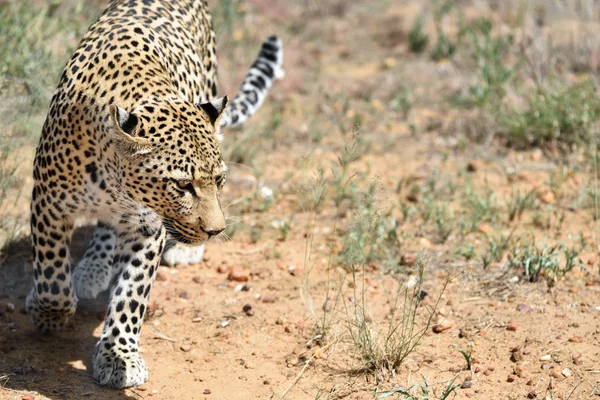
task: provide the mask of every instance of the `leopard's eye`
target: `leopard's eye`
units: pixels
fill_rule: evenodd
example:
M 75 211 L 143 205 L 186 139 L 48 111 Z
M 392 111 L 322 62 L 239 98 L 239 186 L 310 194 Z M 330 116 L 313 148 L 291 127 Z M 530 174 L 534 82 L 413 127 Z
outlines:
M 187 180 L 178 180 L 177 183 L 178 187 L 182 189 L 186 189 L 191 183 L 191 181 Z
M 194 196 L 196 196 L 196 192 L 192 183 L 192 181 L 188 180 L 177 180 L 176 183 L 178 189 L 184 190 L 188 192 Z

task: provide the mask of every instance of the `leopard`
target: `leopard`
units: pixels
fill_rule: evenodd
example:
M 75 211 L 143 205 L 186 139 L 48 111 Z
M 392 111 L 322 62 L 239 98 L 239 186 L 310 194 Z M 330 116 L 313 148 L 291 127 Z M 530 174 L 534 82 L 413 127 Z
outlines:
M 148 379 L 148 368 L 140 353 L 140 335 L 151 291 L 163 254 L 173 262 L 196 261 L 206 242 L 221 235 L 226 227 L 221 198 L 228 170 L 221 151 L 222 129 L 241 125 L 260 108 L 274 82 L 283 77 L 283 43 L 277 36 L 268 36 L 234 97 L 217 96 L 217 55 L 213 20 L 206 0 L 114 0 L 90 27 L 66 65 L 53 94 L 34 159 L 30 225 L 33 254 L 33 287 L 25 299 L 26 313 L 40 332 L 49 333 L 60 331 L 75 314 L 79 298 L 95 298 L 102 291 L 110 290 L 104 326 L 92 356 L 93 378 L 97 384 L 119 389 L 144 384 Z M 95 228 L 81 260 L 75 267 L 70 248 L 73 232 L 82 220 L 93 221 Z M 180 251 L 169 257 L 169 246 Z

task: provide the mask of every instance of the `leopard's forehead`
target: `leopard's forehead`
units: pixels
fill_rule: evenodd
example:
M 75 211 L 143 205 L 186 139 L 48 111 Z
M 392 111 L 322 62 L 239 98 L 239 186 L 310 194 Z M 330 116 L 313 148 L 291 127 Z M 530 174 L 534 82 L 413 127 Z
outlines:
M 224 164 L 222 160 L 219 142 L 215 133 L 213 125 L 208 122 L 202 112 L 196 105 L 178 99 L 169 101 L 150 100 L 141 104 L 134 111 L 141 121 L 140 127 L 136 134 L 150 140 L 157 149 L 154 153 L 155 165 L 161 165 L 168 173 L 183 174 L 182 178 L 202 179 L 212 177 L 223 172 Z

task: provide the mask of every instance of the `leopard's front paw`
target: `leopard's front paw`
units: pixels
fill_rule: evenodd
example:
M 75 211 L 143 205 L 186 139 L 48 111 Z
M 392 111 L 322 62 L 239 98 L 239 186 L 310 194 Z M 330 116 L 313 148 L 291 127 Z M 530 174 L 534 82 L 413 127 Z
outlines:
M 93 361 L 94 367 L 93 376 L 96 383 L 118 389 L 141 385 L 147 381 L 148 377 L 148 372 L 146 364 L 142 357 L 136 352 L 125 354 L 118 354 L 113 350 L 109 350 L 98 348 Z
M 26 298 L 26 308 L 28 315 L 39 331 L 46 333 L 59 331 L 75 313 L 77 304 L 77 297 L 73 295 L 59 300 L 51 300 L 47 298 L 40 297 L 34 287 Z

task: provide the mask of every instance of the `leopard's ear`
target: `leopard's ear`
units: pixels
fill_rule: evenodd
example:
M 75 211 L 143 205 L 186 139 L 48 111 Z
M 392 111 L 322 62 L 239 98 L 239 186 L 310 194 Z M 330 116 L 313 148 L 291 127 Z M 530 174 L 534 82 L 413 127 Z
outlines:
M 128 155 L 141 155 L 149 153 L 154 149 L 151 144 L 147 139 L 135 136 L 139 128 L 139 117 L 114 104 L 109 105 L 109 114 L 111 122 L 111 132 L 119 150 Z
M 225 114 L 228 102 L 228 95 L 221 98 L 210 102 L 196 105 L 206 114 L 211 124 L 216 127 L 220 127 L 219 121 Z

